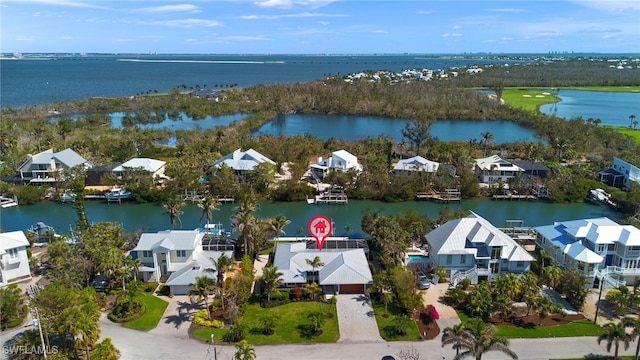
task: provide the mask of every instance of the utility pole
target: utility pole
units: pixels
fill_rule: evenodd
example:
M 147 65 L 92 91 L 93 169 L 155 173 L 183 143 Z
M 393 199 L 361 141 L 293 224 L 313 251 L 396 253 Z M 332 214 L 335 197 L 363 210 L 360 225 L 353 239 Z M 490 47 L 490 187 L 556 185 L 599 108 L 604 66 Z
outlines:
M 603 290 L 603 286 L 605 274 L 598 280 L 600 281 L 599 288 L 600 286 L 598 299 L 596 305 L 596 309 L 594 319 L 594 324 L 597 324 L 597 320 L 599 309 L 599 303 L 600 303 Z
M 38 308 L 37 307 L 33 307 L 35 308 L 36 317 L 38 324 L 39 333 L 43 352 L 44 359 L 47 359 L 47 353 L 48 349 L 45 346 L 45 344 L 42 329 L 39 314 Z

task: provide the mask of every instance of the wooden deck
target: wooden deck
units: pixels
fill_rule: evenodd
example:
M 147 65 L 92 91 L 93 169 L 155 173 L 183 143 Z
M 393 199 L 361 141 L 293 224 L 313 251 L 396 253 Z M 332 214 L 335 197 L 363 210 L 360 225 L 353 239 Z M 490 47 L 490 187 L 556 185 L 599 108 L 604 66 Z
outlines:
M 344 190 L 327 190 L 311 199 L 307 199 L 307 204 L 319 204 L 317 205 L 326 204 L 348 204 L 348 198 Z
M 10 198 L 2 196 L 0 196 L 0 207 L 2 208 L 6 208 L 16 206 L 18 205 L 18 202 L 17 197 Z
M 537 200 L 537 197 L 533 195 L 516 195 L 513 194 L 509 195 L 493 195 L 492 199 L 497 200 L 528 200 L 530 201 Z
M 421 200 L 431 200 L 444 203 L 461 201 L 461 194 L 459 190 L 455 189 L 446 189 L 445 192 L 437 192 L 433 191 L 429 192 L 420 192 L 416 194 L 416 199 Z

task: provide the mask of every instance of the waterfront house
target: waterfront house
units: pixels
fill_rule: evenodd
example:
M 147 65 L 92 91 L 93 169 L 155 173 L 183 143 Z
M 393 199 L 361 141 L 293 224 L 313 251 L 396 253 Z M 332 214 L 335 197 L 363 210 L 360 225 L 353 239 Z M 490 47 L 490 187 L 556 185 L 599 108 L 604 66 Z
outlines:
M 0 287 L 16 281 L 27 279 L 31 277 L 31 273 L 27 251 L 30 244 L 23 231 L 15 231 L 11 232 L 0 233 Z
M 334 171 L 346 172 L 353 169 L 358 173 L 362 172 L 363 168 L 361 164 L 358 162 L 358 158 L 345 150 L 339 150 L 333 152 L 328 158 L 324 159 L 319 157 L 316 164 L 312 164 L 310 168 L 312 175 L 318 179 L 322 179 L 331 172 Z
M 636 184 L 640 184 L 640 168 L 619 158 L 614 157 L 613 163 L 610 168 L 598 171 L 598 180 L 608 185 L 629 190 L 631 185 L 631 182 L 635 182 Z
M 165 177 L 164 173 L 166 165 L 166 162 L 164 161 L 148 158 L 133 158 L 120 165 L 113 168 L 112 172 L 115 177 L 120 178 L 128 171 L 141 171 L 148 172 L 152 178 L 157 179 L 163 178 Z
M 206 275 L 214 278 L 215 274 L 210 273 L 205 269 L 215 268 L 210 259 L 218 259 L 223 253 L 232 259 L 236 243 L 219 227 L 206 229 L 161 231 L 156 233 L 143 233 L 136 247 L 129 253 L 133 259 L 140 258 L 142 263 L 139 269 L 139 276 L 142 281 L 149 282 L 161 282 L 170 287 L 172 294 L 183 295 L 194 288 L 190 285 L 196 282 L 195 278 Z
M 527 160 L 514 160 L 510 162 L 522 169 L 524 174 L 533 176 L 541 178 L 546 178 L 550 170 L 544 163 L 540 162 L 535 162 Z
M 422 172 L 427 173 L 436 173 L 440 165 L 438 162 L 431 161 L 424 158 L 418 155 L 407 159 L 403 159 L 399 161 L 393 165 L 393 172 L 398 175 L 402 174 L 407 175 L 414 173 Z
M 372 281 L 372 274 L 367 259 L 366 253 L 367 249 L 362 247 L 351 247 L 347 244 L 357 245 L 364 243 L 356 240 L 336 240 L 329 238 L 325 240 L 325 245 L 321 251 L 315 248 L 315 241 L 288 242 L 278 244 L 274 257 L 273 265 L 283 274 L 281 278 L 285 287 L 303 286 L 308 283 L 315 282 L 321 286 L 324 294 L 345 293 L 364 294 Z M 312 260 L 319 256 L 323 265 L 315 269 L 307 263 L 307 259 Z
M 26 161 L 22 163 L 18 169 L 21 183 L 32 185 L 54 184 L 65 181 L 71 169 L 75 167 L 84 167 L 85 170 L 91 168 L 91 164 L 87 160 L 71 149 L 66 149 L 59 152 L 54 152 L 52 148 L 35 155 L 28 154 Z
M 491 280 L 500 274 L 509 272 L 519 274 L 529 271 L 531 262 L 535 260 L 527 251 L 508 235 L 477 214 L 472 212 L 468 217 L 452 220 L 436 228 L 425 236 L 428 246 L 428 254 L 430 265 L 446 269 L 453 285 L 464 278 L 468 278 L 473 284 L 483 280 Z
M 211 167 L 215 169 L 219 169 L 224 166 L 226 166 L 234 170 L 236 175 L 243 178 L 247 171 L 253 171 L 259 164 L 269 164 L 274 166 L 277 164 L 267 157 L 252 148 L 244 152 L 239 148 L 234 151 L 219 159 L 212 163 Z
M 524 170 L 520 167 L 512 163 L 501 158 L 497 154 L 489 157 L 478 159 L 476 160 L 474 168 L 475 173 L 481 183 L 492 183 L 500 181 L 506 183 L 510 179 L 522 174 Z
M 596 278 L 606 277 L 606 281 L 616 287 L 623 284 L 628 284 L 635 286 L 640 279 L 640 229 L 630 225 L 621 225 L 606 217 L 559 222 L 545 226 L 535 227 L 536 237 L 536 245 L 549 254 L 561 267 L 569 269 L 577 269 L 586 276 L 590 284 L 594 284 Z

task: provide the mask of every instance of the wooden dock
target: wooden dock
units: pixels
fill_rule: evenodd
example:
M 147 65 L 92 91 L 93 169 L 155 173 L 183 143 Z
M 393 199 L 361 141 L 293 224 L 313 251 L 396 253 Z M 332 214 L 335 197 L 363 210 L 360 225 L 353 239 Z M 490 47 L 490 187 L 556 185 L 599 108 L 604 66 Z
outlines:
M 313 198 L 307 200 L 307 204 L 319 204 L 317 205 L 326 204 L 348 204 L 348 198 L 344 190 L 338 190 L 332 189 L 334 190 L 327 190 L 318 195 Z
M 535 195 L 519 195 L 512 194 L 508 195 L 493 195 L 492 199 L 497 200 L 526 200 L 533 201 L 538 199 Z
M 3 208 L 7 208 L 15 206 L 19 205 L 18 204 L 18 200 L 16 196 L 12 197 L 14 198 L 3 197 L 5 196 L 0 196 L 0 207 Z
M 447 189 L 443 192 L 437 192 L 433 191 L 429 192 L 420 192 L 416 194 L 416 199 L 421 200 L 431 200 L 444 203 L 451 202 L 461 201 L 461 192 L 457 189 Z

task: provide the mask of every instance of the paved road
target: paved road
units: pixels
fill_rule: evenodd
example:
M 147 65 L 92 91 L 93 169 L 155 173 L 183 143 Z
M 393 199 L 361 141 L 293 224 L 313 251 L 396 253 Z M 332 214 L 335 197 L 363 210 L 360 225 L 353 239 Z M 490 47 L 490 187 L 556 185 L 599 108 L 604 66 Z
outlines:
M 455 353 L 452 349 L 442 348 L 439 337 L 433 340 L 418 342 L 358 342 L 323 344 L 256 346 L 257 360 L 292 360 L 307 359 L 311 360 L 360 359 L 379 359 L 385 355 L 395 355 L 404 348 L 413 346 L 420 352 L 422 360 L 433 360 L 452 359 Z M 213 347 L 195 340 L 180 338 L 166 334 L 155 334 L 123 328 L 107 321 L 101 321 L 102 337 L 111 337 L 114 344 L 121 352 L 121 359 L 213 359 Z M 595 337 L 576 338 L 524 339 L 511 340 L 511 347 L 518 355 L 520 360 L 535 360 L 561 358 L 577 358 L 592 354 L 607 354 L 604 344 L 599 347 Z M 230 360 L 235 350 L 233 346 L 217 344 L 218 360 Z M 483 356 L 484 360 L 508 359 L 505 355 L 497 352 L 490 352 Z M 632 343 L 631 348 L 620 353 L 633 355 L 636 343 Z

